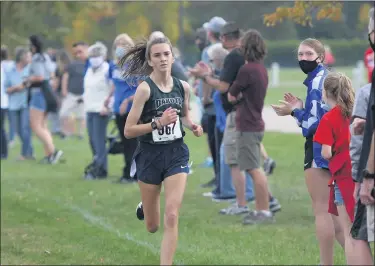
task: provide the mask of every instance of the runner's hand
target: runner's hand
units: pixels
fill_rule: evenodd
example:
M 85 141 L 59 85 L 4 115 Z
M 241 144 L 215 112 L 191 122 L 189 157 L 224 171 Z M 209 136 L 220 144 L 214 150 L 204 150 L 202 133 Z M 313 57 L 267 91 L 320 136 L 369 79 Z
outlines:
M 159 121 L 161 122 L 162 126 L 165 126 L 173 123 L 177 121 L 177 118 L 178 116 L 175 108 L 169 107 L 164 111 L 162 116 Z
M 193 134 L 197 137 L 199 137 L 203 135 L 203 130 L 201 126 L 199 125 L 193 124 L 192 126 L 192 130 Z

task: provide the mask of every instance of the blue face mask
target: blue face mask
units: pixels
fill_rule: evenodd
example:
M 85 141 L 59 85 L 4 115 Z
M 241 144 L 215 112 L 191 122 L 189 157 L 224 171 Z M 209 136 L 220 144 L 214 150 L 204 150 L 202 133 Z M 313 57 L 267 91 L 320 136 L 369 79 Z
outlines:
M 126 49 L 123 47 L 119 47 L 121 46 L 117 47 L 116 47 L 115 51 L 115 55 L 117 59 L 121 59 L 125 54 L 126 53 Z

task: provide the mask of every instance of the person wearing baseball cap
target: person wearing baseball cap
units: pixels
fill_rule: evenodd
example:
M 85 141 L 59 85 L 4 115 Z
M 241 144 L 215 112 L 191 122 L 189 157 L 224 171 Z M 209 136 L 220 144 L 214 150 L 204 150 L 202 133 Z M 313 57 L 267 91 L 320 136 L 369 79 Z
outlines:
M 204 107 L 204 111 L 201 123 L 203 127 L 205 133 L 207 133 L 208 139 L 208 143 L 211 155 L 212 155 L 214 172 L 216 176 L 207 183 L 202 185 L 204 187 L 213 187 L 218 184 L 219 166 L 218 168 L 219 162 L 217 159 L 218 151 L 216 151 L 215 143 L 216 143 L 215 133 L 216 123 L 216 114 L 214 106 L 212 97 L 214 92 L 213 88 L 202 80 L 200 80 L 198 87 L 198 96 L 201 100 Z M 204 23 L 202 27 L 206 30 L 207 34 L 207 40 L 210 44 L 202 50 L 201 61 L 208 65 L 210 64 L 210 59 L 208 55 L 208 49 L 213 45 L 220 42 L 220 32 L 222 28 L 227 22 L 221 17 L 214 16 L 216 17 L 211 18 L 208 22 Z M 193 69 L 190 73 L 197 77 Z
M 218 17 L 216 16 L 212 18 L 211 17 L 210 21 L 203 24 L 203 28 L 211 32 L 220 34 L 220 32 L 222 28 L 226 23 L 226 22 L 222 17 Z

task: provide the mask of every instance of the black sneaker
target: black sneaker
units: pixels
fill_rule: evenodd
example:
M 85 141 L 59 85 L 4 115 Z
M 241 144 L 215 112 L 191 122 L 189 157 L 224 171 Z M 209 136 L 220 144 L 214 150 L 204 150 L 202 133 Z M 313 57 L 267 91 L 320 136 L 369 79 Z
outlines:
M 273 199 L 269 201 L 269 208 L 272 213 L 275 214 L 275 213 L 280 211 L 281 210 L 281 206 L 279 202 L 276 198 L 271 198 Z
M 268 176 L 272 174 L 276 166 L 276 162 L 271 158 L 267 158 L 264 162 L 263 167 L 265 174 Z
M 136 211 L 136 215 L 139 220 L 144 220 L 144 215 L 142 202 L 140 202 L 137 206 Z
M 56 164 L 60 159 L 63 154 L 63 151 L 59 150 L 56 150 L 49 158 L 50 164 Z

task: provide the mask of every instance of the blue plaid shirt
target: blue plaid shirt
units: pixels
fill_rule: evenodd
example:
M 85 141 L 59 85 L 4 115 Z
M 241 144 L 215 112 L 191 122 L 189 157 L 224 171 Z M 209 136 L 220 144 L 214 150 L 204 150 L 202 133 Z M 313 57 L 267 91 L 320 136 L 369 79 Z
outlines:
M 307 86 L 307 95 L 304 107 L 303 109 L 294 109 L 294 118 L 296 119 L 297 123 L 302 129 L 302 133 L 305 138 L 312 138 L 318 126 L 319 122 L 322 117 L 329 109 L 327 105 L 322 102 L 322 97 L 323 83 L 328 71 L 323 65 L 319 65 L 314 71 L 310 72 L 304 82 L 304 85 Z

